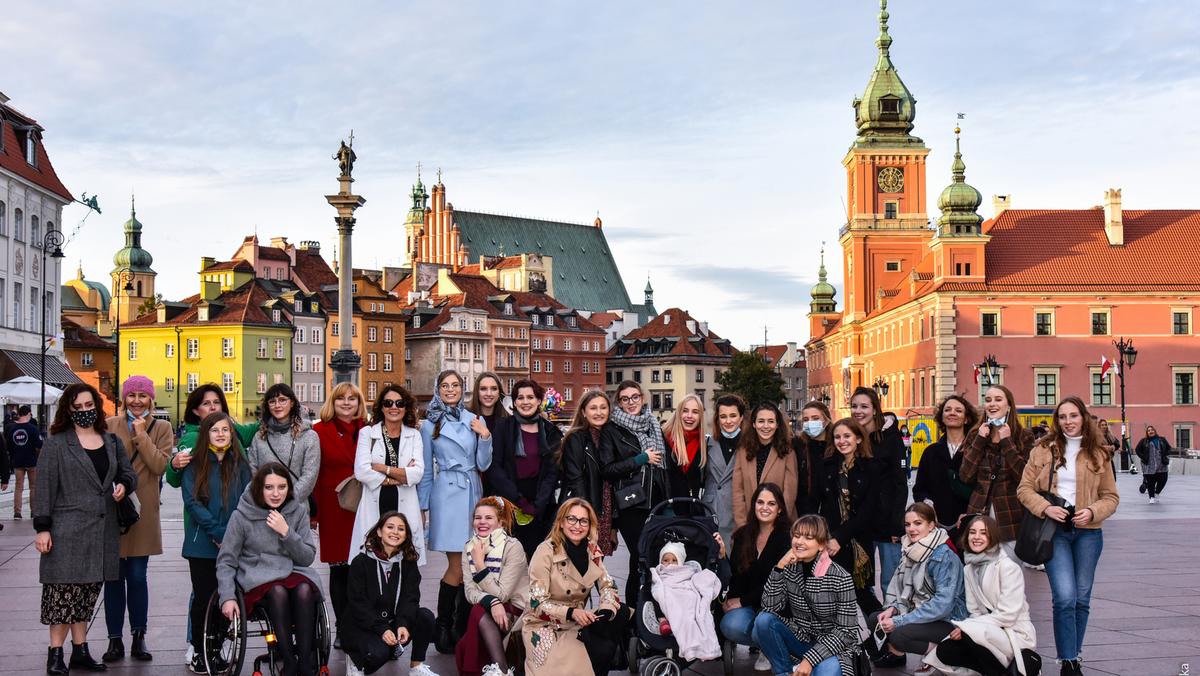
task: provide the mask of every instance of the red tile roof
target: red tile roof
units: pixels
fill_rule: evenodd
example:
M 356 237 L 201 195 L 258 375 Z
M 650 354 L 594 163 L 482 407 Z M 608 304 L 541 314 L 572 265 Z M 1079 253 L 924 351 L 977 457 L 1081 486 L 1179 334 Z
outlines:
M 766 362 L 769 366 L 774 367 L 778 365 L 780 360 L 784 357 L 788 349 L 788 345 L 775 345 L 763 347 L 761 346 L 754 349 L 753 353 L 760 356 L 765 356 Z
M 267 259 L 281 261 L 291 261 L 290 257 L 287 252 L 282 249 L 272 246 L 260 246 L 258 249 L 258 257 L 262 259 Z
M 337 277 L 320 253 L 319 249 L 297 249 L 296 254 L 296 261 L 293 271 L 294 277 L 300 281 L 309 293 L 319 291 L 323 285 L 335 285 L 339 282 Z
M 115 345 L 105 340 L 92 331 L 83 327 L 67 317 L 61 317 L 61 324 L 63 335 L 63 344 L 65 348 L 84 349 L 91 348 L 115 351 Z
M 732 352 L 729 343 L 710 330 L 707 335 L 701 334 L 699 324 L 684 310 L 677 308 L 671 308 L 658 315 L 646 325 L 633 330 L 613 345 L 609 352 L 609 357 L 637 357 L 635 342 L 644 339 L 676 338 L 674 345 L 666 354 L 727 357 Z M 688 327 L 687 321 L 694 321 L 694 330 Z
M 75 199 L 57 176 L 49 159 L 41 134 L 43 128 L 34 120 L 8 105 L 0 104 L 0 120 L 4 120 L 0 149 L 0 167 L 70 202 Z M 16 130 L 13 123 L 34 128 L 37 138 L 35 145 L 36 167 L 27 163 L 24 156 L 24 151 L 19 144 Z
M 577 319 L 577 328 L 582 331 L 595 332 L 600 332 L 604 330 L 579 314 L 574 309 L 570 308 L 551 296 L 540 292 L 512 292 L 511 294 L 519 307 L 552 308 L 556 310 L 570 310 Z M 568 328 L 570 327 L 554 327 L 556 328 Z
M 189 307 L 163 323 L 158 321 L 157 312 L 152 312 L 135 320 L 122 324 L 122 328 L 159 325 L 166 326 L 202 324 L 207 325 L 239 325 L 252 324 L 276 326 L 261 306 L 271 298 L 258 279 L 253 279 L 236 289 L 221 294 L 215 301 L 221 305 L 220 310 L 214 314 L 210 314 L 210 319 L 205 322 L 198 322 L 199 294 L 180 301 Z
M 606 329 L 612 325 L 612 323 L 620 319 L 621 317 L 615 313 L 609 312 L 595 312 L 588 318 L 592 323 L 601 328 Z
M 205 269 L 204 272 L 229 270 L 253 273 L 254 269 L 252 265 L 246 261 L 239 259 L 235 260 L 218 262 Z

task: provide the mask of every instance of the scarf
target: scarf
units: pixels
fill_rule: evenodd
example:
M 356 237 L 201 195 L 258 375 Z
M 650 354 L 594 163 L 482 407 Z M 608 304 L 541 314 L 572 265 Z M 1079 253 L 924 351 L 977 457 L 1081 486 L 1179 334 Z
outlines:
M 856 588 L 865 589 L 873 585 L 875 576 L 873 562 L 873 557 L 868 555 L 865 550 L 857 541 L 852 539 L 850 543 L 852 560 L 851 572 Z M 838 484 L 839 488 L 839 511 L 842 523 L 849 521 L 851 509 L 848 472 L 853 468 L 854 460 L 853 455 L 849 465 L 843 462 L 839 464 Z
M 931 532 L 914 542 L 905 534 L 901 540 L 902 557 L 896 574 L 900 575 L 901 587 L 895 601 L 904 606 L 904 612 L 910 612 L 916 605 L 913 601 L 916 593 L 929 585 L 926 575 L 926 565 L 930 556 L 935 549 L 949 540 L 947 532 L 939 527 L 935 527 Z
M 665 443 L 660 425 L 651 413 L 649 405 L 644 405 L 640 413 L 633 416 L 617 406 L 610 413 L 611 420 L 621 427 L 631 432 L 636 436 L 643 451 L 649 450 L 663 452 L 665 448 Z
M 975 553 L 967 550 L 964 558 L 965 562 L 965 577 L 974 582 L 977 589 L 982 588 L 982 582 L 988 566 L 998 561 L 999 553 L 999 547 L 993 546 L 981 553 Z
M 588 557 L 588 548 L 589 544 L 587 538 L 582 539 L 579 544 L 574 544 L 568 538 L 563 538 L 564 550 L 569 559 L 581 576 L 586 576 L 589 568 Z
M 441 421 L 444 416 L 454 421 L 460 421 L 464 407 L 461 399 L 456 405 L 448 405 L 442 400 L 438 394 L 434 394 L 427 408 L 426 415 L 427 420 L 436 425 Z
M 293 428 L 292 420 L 289 418 L 284 421 L 280 421 L 273 417 L 267 419 L 267 426 L 270 431 L 281 434 L 290 433 Z
M 232 442 L 224 447 L 218 447 L 210 442 L 208 446 L 208 450 L 215 454 L 219 462 L 222 461 L 226 453 L 232 445 Z
M 140 417 L 127 410 L 125 410 L 126 416 L 127 428 L 131 433 L 133 430 L 133 422 Z M 147 431 L 153 423 L 153 420 L 149 420 L 147 426 Z M 145 418 L 150 415 L 148 410 L 141 418 Z
M 677 462 L 685 474 L 700 451 L 700 435 L 699 426 L 696 429 L 684 432 L 685 452 L 685 457 L 681 460 L 677 457 Z M 674 453 L 674 444 L 672 440 L 671 444 Z
M 548 446 L 545 428 L 546 420 L 540 415 L 536 413 L 533 417 L 527 418 L 514 410 L 513 416 L 517 419 L 519 425 L 530 424 L 536 424 L 538 428 L 539 449 L 537 451 Z M 515 450 L 516 457 L 526 457 L 527 453 L 524 442 L 524 434 L 518 425 L 517 436 L 517 444 Z
M 477 534 L 473 533 L 468 543 L 467 551 L 472 551 L 476 542 L 482 542 L 486 545 L 485 562 L 486 571 L 500 575 L 505 545 L 509 536 L 503 529 L 494 530 L 486 537 L 481 537 Z M 476 568 L 473 557 L 467 555 L 470 566 L 470 571 L 473 575 L 479 572 Z

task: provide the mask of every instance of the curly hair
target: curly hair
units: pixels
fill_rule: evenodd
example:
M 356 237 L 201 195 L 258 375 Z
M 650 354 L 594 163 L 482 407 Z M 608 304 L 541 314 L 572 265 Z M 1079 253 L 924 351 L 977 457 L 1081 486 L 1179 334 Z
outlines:
M 415 398 L 407 389 L 395 384 L 389 384 L 384 386 L 377 396 L 372 407 L 372 423 L 384 423 L 383 404 L 384 398 L 390 393 L 395 393 L 399 395 L 401 404 L 404 409 L 404 415 L 402 421 L 402 425 L 415 428 L 417 424 L 416 410 L 417 406 Z
M 497 519 L 501 527 L 508 533 L 512 533 L 515 520 L 515 507 L 512 502 L 499 496 L 486 496 L 479 500 L 475 506 L 473 513 L 482 507 L 487 507 L 495 510 L 497 514 Z
M 97 433 L 103 435 L 107 429 L 106 420 L 103 410 L 103 399 L 97 389 L 89 384 L 80 382 L 69 385 L 59 399 L 54 419 L 49 430 L 50 434 L 56 434 L 70 430 L 74 428 L 74 423 L 71 417 L 72 408 L 77 396 L 88 392 L 92 397 L 97 415 L 96 420 L 92 427 Z
M 399 550 L 404 560 L 413 561 L 418 560 L 419 556 L 418 552 L 412 541 L 412 532 L 409 521 L 403 513 L 396 511 L 389 511 L 382 514 L 374 526 L 370 528 L 366 535 L 364 544 L 366 549 L 386 555 L 386 550 L 382 543 L 382 539 L 379 533 L 390 519 L 399 517 L 402 521 L 405 529 L 405 536 L 399 546 Z

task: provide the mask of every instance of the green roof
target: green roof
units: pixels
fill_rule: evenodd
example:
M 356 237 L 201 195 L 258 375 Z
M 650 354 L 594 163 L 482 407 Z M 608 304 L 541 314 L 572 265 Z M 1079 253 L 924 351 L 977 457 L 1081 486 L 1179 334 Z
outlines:
M 569 307 L 591 311 L 618 309 L 630 310 L 634 309 L 602 229 L 595 226 L 456 210 L 453 221 L 460 229 L 461 242 L 466 245 L 472 261 L 480 256 L 515 255 L 523 253 L 534 253 L 552 257 L 554 297 Z
M 72 287 L 67 285 L 60 286 L 60 301 L 62 309 L 85 310 L 90 309 L 83 301 L 76 290 Z

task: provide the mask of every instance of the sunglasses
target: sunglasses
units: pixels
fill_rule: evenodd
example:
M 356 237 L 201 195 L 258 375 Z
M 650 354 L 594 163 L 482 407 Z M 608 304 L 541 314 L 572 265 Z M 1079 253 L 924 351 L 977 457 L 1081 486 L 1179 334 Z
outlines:
M 381 408 L 385 409 L 392 408 L 405 408 L 403 401 L 398 399 L 385 399 L 380 402 Z

